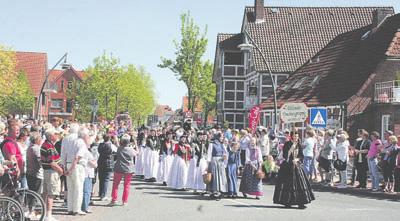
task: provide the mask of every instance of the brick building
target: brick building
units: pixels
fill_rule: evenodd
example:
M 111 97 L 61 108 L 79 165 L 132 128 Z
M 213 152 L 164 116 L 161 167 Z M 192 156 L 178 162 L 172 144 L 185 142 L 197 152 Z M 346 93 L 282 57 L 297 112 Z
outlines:
M 371 25 L 374 21 L 374 12 L 377 17 L 383 18 L 387 15 L 394 14 L 394 9 L 390 7 L 264 7 L 264 0 L 255 0 L 254 6 L 245 7 L 240 32 L 235 34 L 218 34 L 215 56 L 213 81 L 217 84 L 217 106 L 218 124 L 227 121 L 231 127 L 240 128 L 246 127 L 248 110 L 253 106 L 266 102 L 273 92 L 271 79 L 268 72 L 272 72 L 274 83 L 279 86 L 299 68 L 310 61 L 312 57 L 339 35 Z M 261 54 L 255 49 L 250 53 L 244 53 L 237 47 L 243 43 L 249 43 L 257 45 L 270 64 L 270 68 L 263 62 Z M 275 125 L 272 109 L 264 109 L 261 117 L 263 126 Z M 256 42 L 251 42 L 249 36 Z
M 379 10 L 374 12 L 372 23 L 363 27 L 338 35 L 321 50 L 314 55 L 310 60 L 297 70 L 278 88 L 277 93 L 278 107 L 287 102 L 304 103 L 309 107 L 325 107 L 329 109 L 328 118 L 338 120 L 343 128 L 347 129 L 354 136 L 358 128 L 380 131 L 382 135 L 385 130 L 394 130 L 395 134 L 400 134 L 400 85 L 396 78 L 400 80 L 400 14 L 388 15 Z M 262 104 L 264 109 L 271 109 L 272 97 Z

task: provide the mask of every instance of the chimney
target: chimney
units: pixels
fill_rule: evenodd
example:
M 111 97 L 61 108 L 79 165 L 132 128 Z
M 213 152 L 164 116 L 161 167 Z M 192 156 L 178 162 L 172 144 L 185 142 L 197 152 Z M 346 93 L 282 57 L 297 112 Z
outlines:
M 264 0 L 255 0 L 254 14 L 255 20 L 256 23 L 260 23 L 265 21 L 265 15 Z
M 379 8 L 373 11 L 372 25 L 372 28 L 378 28 L 381 24 L 387 17 L 392 15 L 393 14 L 393 10 L 388 8 Z

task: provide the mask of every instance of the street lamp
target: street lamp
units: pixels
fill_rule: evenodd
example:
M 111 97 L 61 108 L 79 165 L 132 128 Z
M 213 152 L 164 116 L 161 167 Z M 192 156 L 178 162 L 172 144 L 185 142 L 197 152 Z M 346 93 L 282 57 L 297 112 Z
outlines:
M 273 130 L 276 131 L 277 127 L 277 105 L 276 90 L 276 86 L 275 81 L 273 77 L 269 63 L 257 44 L 256 43 L 250 35 L 246 29 L 244 29 L 244 33 L 247 38 L 251 41 L 251 45 L 250 43 L 243 43 L 239 45 L 238 46 L 238 47 L 241 51 L 248 52 L 250 53 L 254 47 L 258 52 L 259 52 L 265 65 L 267 66 L 269 76 L 271 80 L 272 84 L 273 93 L 274 107 L 274 119 Z
M 51 71 L 52 71 L 63 61 L 62 65 L 61 63 L 62 70 L 69 69 L 71 65 L 66 63 L 67 59 L 67 53 L 65 53 L 49 71 L 47 68 L 45 79 L 42 85 L 39 95 L 37 103 L 36 115 L 35 119 L 39 120 L 39 112 L 44 94 L 42 93 L 55 93 L 56 91 L 50 88 L 51 87 L 45 88 L 46 85 L 48 85 L 48 78 Z

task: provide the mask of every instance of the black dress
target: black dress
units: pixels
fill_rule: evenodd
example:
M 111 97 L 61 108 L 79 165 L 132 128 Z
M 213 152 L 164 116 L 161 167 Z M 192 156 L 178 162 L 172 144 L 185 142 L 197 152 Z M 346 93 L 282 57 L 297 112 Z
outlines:
M 304 156 L 300 144 L 294 145 L 292 141 L 289 141 L 285 143 L 283 150 L 283 156 L 285 160 L 281 165 L 278 173 L 278 177 L 277 182 L 275 186 L 273 202 L 276 204 L 286 205 L 284 206 L 299 205 L 301 206 L 309 203 L 315 199 L 314 195 L 312 191 L 311 186 L 301 165 L 301 162 Z M 295 163 L 291 162 L 296 158 L 300 158 L 299 162 Z

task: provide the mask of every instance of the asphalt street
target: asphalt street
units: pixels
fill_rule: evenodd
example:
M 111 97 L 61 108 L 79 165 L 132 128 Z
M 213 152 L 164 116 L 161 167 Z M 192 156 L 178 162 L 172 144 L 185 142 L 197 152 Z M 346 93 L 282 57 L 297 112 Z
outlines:
M 116 220 L 170 221 L 185 220 L 198 221 L 211 220 L 238 220 L 242 221 L 263 220 L 269 219 L 274 220 L 343 220 L 397 220 L 400 207 L 400 202 L 386 199 L 378 199 L 367 196 L 353 196 L 348 193 L 342 193 L 314 190 L 316 200 L 309 204 L 307 209 L 303 210 L 293 209 L 287 209 L 272 203 L 273 191 L 274 187 L 270 185 L 264 185 L 264 196 L 259 200 L 250 198 L 226 199 L 219 201 L 212 200 L 207 196 L 194 195 L 191 191 L 174 191 L 155 183 L 148 183 L 138 180 L 134 180 L 131 185 L 131 191 L 128 205 L 124 206 L 108 207 L 107 202 L 95 201 L 96 205 L 91 207 L 93 213 L 85 216 L 65 216 L 59 208 L 59 216 L 56 217 L 60 220 L 76 220 L 89 221 Z M 121 190 L 119 197 L 122 196 Z

